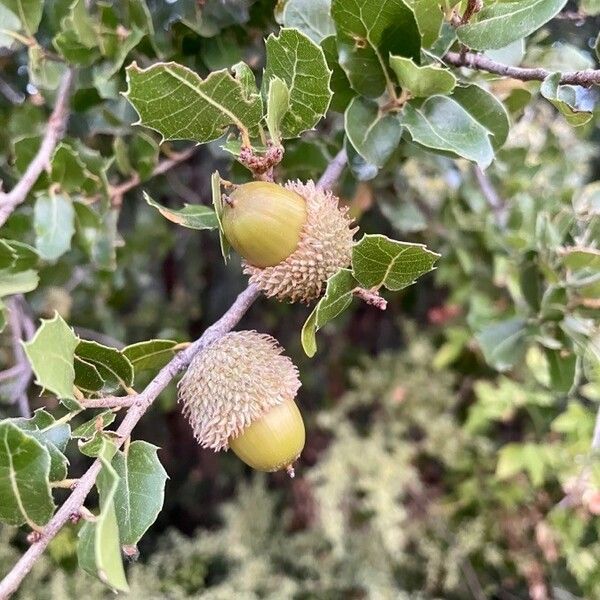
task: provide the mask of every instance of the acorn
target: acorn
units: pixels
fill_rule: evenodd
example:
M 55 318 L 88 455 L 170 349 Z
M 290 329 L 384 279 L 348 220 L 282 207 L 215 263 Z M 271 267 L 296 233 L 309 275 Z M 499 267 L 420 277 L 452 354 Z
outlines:
M 250 282 L 256 285 L 268 296 L 273 296 L 280 300 L 309 303 L 319 297 L 324 289 L 326 281 L 340 269 L 350 265 L 354 233 L 358 230 L 352 227 L 352 219 L 347 215 L 348 209 L 338 207 L 338 198 L 328 191 L 317 188 L 313 182 L 288 181 L 284 187 L 274 183 L 254 182 L 240 185 L 225 200 L 222 217 L 224 235 L 244 260 L 244 272 L 250 276 Z
M 285 469 L 293 476 L 293 464 L 299 456 L 305 444 L 304 424 L 295 400 L 300 384 L 297 369 L 289 358 L 282 355 L 282 348 L 272 336 L 250 331 L 227 333 L 195 357 L 179 384 L 179 398 L 196 438 L 202 447 L 218 451 L 230 448 L 244 462 L 257 470 L 270 472 Z

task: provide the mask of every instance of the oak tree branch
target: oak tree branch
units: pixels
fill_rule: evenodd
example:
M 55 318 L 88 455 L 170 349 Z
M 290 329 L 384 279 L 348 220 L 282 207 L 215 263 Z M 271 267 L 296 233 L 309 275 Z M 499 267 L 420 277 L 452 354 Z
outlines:
M 42 171 L 47 168 L 57 144 L 63 137 L 69 115 L 69 105 L 70 93 L 74 76 L 74 71 L 70 69 L 65 72 L 57 92 L 56 102 L 47 124 L 45 133 L 38 151 L 28 166 L 21 178 L 10 192 L 0 192 L 0 227 L 4 223 L 19 204 L 23 203 Z
M 523 81 L 543 81 L 553 72 L 540 67 L 531 68 L 525 67 L 517 67 L 499 63 L 481 54 L 470 52 L 463 53 L 455 52 L 447 52 L 442 59 L 445 63 L 457 67 L 464 67 L 487 72 Z M 559 83 L 589 87 L 593 85 L 600 85 L 600 70 L 587 69 L 582 71 L 563 72 Z

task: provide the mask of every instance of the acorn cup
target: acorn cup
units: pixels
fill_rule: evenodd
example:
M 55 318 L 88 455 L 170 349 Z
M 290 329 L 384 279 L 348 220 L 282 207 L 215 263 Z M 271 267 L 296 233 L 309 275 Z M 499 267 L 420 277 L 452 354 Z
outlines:
M 250 282 L 256 285 L 268 296 L 283 300 L 308 303 L 320 296 L 327 280 L 340 269 L 350 265 L 352 252 L 353 236 L 357 229 L 352 227 L 352 220 L 347 214 L 347 208 L 338 207 L 338 198 L 330 192 L 317 188 L 313 182 L 288 181 L 284 187 L 274 183 L 254 182 L 238 186 L 225 200 L 222 217 L 223 233 L 233 247 L 244 258 L 244 272 L 250 276 Z
M 285 469 L 294 477 L 293 464 L 299 456 L 305 444 L 305 432 L 303 420 L 294 400 L 300 385 L 297 369 L 289 358 L 282 355 L 282 349 L 273 337 L 253 331 L 241 331 L 226 334 L 195 357 L 179 384 L 179 398 L 196 438 L 202 447 L 217 451 L 231 448 L 242 461 L 257 470 L 270 472 Z

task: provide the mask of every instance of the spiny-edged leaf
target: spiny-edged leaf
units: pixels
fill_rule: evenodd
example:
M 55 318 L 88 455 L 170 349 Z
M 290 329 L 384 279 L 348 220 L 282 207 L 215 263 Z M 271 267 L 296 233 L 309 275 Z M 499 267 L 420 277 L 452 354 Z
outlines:
M 145 192 L 143 192 L 144 198 L 149 205 L 157 209 L 163 217 L 174 223 L 189 228 L 198 230 L 209 229 L 218 229 L 219 223 L 214 210 L 206 206 L 185 204 L 182 209 L 171 209 L 163 206 L 154 200 Z
M 223 212 L 223 203 L 221 189 L 221 180 L 219 172 L 215 171 L 211 176 L 211 190 L 212 200 L 218 222 L 220 246 L 224 262 L 227 263 L 230 252 L 230 246 L 228 240 L 224 234 L 221 220 L 221 216 Z
M 14 44 L 16 40 L 10 33 L 13 32 L 18 32 L 21 28 L 21 23 L 18 17 L 2 3 L 0 3 L 0 22 L 2 26 L 0 29 L 0 48 L 9 48 Z
M 331 110 L 339 112 L 343 112 L 355 94 L 354 90 L 351 88 L 350 83 L 346 74 L 339 64 L 338 53 L 335 34 L 322 40 L 321 44 L 328 66 L 331 71 L 330 85 L 333 95 L 329 108 Z
M 97 458 L 101 452 L 105 442 L 114 443 L 118 441 L 118 436 L 115 431 L 98 429 L 93 432 L 91 438 L 78 439 L 78 448 L 81 453 L 88 457 Z
M 572 247 L 564 249 L 561 254 L 563 263 L 568 269 L 576 270 L 589 269 L 594 272 L 600 272 L 600 250 L 592 247 Z
M 366 161 L 379 167 L 384 165 L 398 145 L 402 132 L 402 128 L 397 118 L 389 114 L 381 113 L 376 102 L 356 96 L 350 103 L 345 112 L 344 119 L 346 135 L 355 149 Z
M 49 476 L 50 481 L 59 481 L 66 478 L 69 461 L 63 453 L 69 440 L 71 431 L 70 426 L 66 423 L 57 422 L 52 415 L 43 409 L 38 409 L 32 418 L 19 418 L 11 419 L 11 422 L 37 440 L 47 449 L 51 460 Z
M 111 410 L 106 410 L 99 413 L 89 420 L 77 427 L 72 433 L 72 437 L 86 439 L 92 438 L 97 431 L 100 431 L 110 425 L 116 419 L 116 414 Z
M 528 36 L 554 17 L 566 4 L 568 0 L 520 0 L 508 2 L 497 2 L 490 5 L 486 4 L 482 11 L 478 13 L 475 19 L 457 29 L 458 38 L 464 44 L 472 49 L 481 50 L 502 48 L 514 41 Z
M 98 28 L 99 24 L 95 23 L 90 11 L 87 9 L 85 0 L 74 0 L 71 5 L 68 16 L 63 19 L 62 25 L 64 30 L 73 30 L 79 43 L 88 48 L 99 46 Z
M 10 295 L 26 293 L 37 288 L 39 281 L 39 277 L 37 271 L 31 270 L 27 270 L 14 273 L 14 269 L 0 270 L 0 298 Z
M 280 29 L 279 36 L 272 34 L 266 39 L 266 66 L 263 79 L 265 88 L 275 76 L 285 82 L 289 91 L 289 109 L 283 117 L 280 125 L 282 137 L 287 138 L 296 137 L 305 130 L 312 129 L 325 114 L 328 108 L 332 93 L 329 87 L 330 73 L 323 51 L 320 46 L 297 29 Z
M 420 46 L 421 36 L 413 12 L 403 0 L 333 0 L 331 12 L 336 28 L 340 64 L 346 73 L 353 88 L 362 95 L 374 98 L 379 97 L 385 90 L 387 81 L 390 77 L 387 58 L 390 54 L 411 57 L 418 61 L 420 57 Z
M 368 289 L 378 288 L 382 286 L 394 291 L 400 290 L 414 283 L 416 279 L 434 268 L 434 264 L 440 255 L 429 250 L 423 245 L 393 240 L 383 235 L 366 235 L 353 247 L 352 261 L 353 275 L 362 286 Z
M 133 367 L 129 361 L 118 349 L 103 345 L 95 341 L 81 340 L 75 350 L 77 356 L 94 365 L 105 382 L 105 390 L 107 385 L 111 389 L 120 387 L 127 388 L 133 385 L 134 374 Z
M 10 239 L 5 239 L 4 242 L 10 246 L 15 255 L 15 261 L 12 267 L 12 272 L 17 272 L 27 270 L 37 266 L 39 257 L 35 248 L 23 242 Z
M 579 108 L 580 102 L 578 98 L 578 87 L 569 85 L 560 85 L 561 73 L 557 72 L 550 75 L 545 79 L 540 88 L 540 93 L 558 109 L 570 125 L 579 126 L 586 124 L 592 119 L 593 112 Z
M 43 0 L 0 0 L 0 4 L 5 6 L 10 12 L 18 18 L 23 29 L 28 36 L 32 36 L 37 32 L 42 15 L 44 3 Z M 6 23 L 2 20 L 0 28 L 5 29 L 9 29 L 10 23 Z
M 82 66 L 89 66 L 99 59 L 101 55 L 98 47 L 88 47 L 81 43 L 76 33 L 73 29 L 67 29 L 58 33 L 52 40 L 53 44 L 57 51 L 67 62 Z
M 350 306 L 353 296 L 353 291 L 358 287 L 358 283 L 353 276 L 351 271 L 347 269 L 341 269 L 327 281 L 326 292 L 315 307 L 303 326 L 301 336 L 301 340 L 304 351 L 310 357 L 314 356 L 317 350 L 316 337 L 316 332 L 325 324 L 340 314 Z
M 142 70 L 134 61 L 127 69 L 128 88 L 126 97 L 139 114 L 140 124 L 157 131 L 167 140 L 188 139 L 203 143 L 218 139 L 233 125 L 250 137 L 258 136 L 259 124 L 262 118 L 262 99 L 255 85 L 252 89 L 247 82 L 247 70 L 241 71 L 244 76 L 241 80 L 226 70 L 212 72 L 204 79 L 186 67 L 175 63 L 158 63 Z
M 68 192 L 79 192 L 87 179 L 94 177 L 87 169 L 86 165 L 80 158 L 77 152 L 69 145 L 65 143 L 60 143 L 57 147 L 52 158 L 51 165 L 51 173 L 50 177 L 52 182 L 59 184 L 61 189 Z
M 115 508 L 114 499 L 119 481 L 119 477 L 112 465 L 111 461 L 116 451 L 116 446 L 104 437 L 98 457 L 102 464 L 102 468 L 96 482 L 99 494 L 100 513 L 94 522 L 86 522 L 79 533 L 78 556 L 79 564 L 86 572 L 98 578 L 113 589 L 127 592 L 128 588 L 121 556 L 119 540 L 119 532 Z
M 157 456 L 157 447 L 144 441 L 133 441 L 125 452 L 118 451 L 113 458 L 112 465 L 120 478 L 114 499 L 121 545 L 136 545 L 143 535 L 156 519 L 163 505 L 165 483 L 168 477 Z
M 461 84 L 456 87 L 452 94 L 452 98 L 460 104 L 462 108 L 468 112 L 472 117 L 492 134 L 491 142 L 494 149 L 498 149 L 503 146 L 508 136 L 510 126 L 510 122 L 508 114 L 504 104 L 497 99 L 494 95 L 475 84 Z
M 290 93 L 286 83 L 278 77 L 273 77 L 268 84 L 267 101 L 267 113 L 265 118 L 268 130 L 271 137 L 275 143 L 279 143 L 281 139 L 281 123 L 284 116 L 289 111 L 289 99 Z
M 490 132 L 476 120 L 457 102 L 450 97 L 440 96 L 431 96 L 417 109 L 409 102 L 405 107 L 400 119 L 401 124 L 408 130 L 413 142 L 432 150 L 473 161 L 482 167 L 487 167 L 492 162 L 494 155 Z
M 177 346 L 177 342 L 172 340 L 155 339 L 129 345 L 121 351 L 129 360 L 133 366 L 136 374 L 144 370 L 151 369 L 160 369 L 173 357 L 175 352 L 174 348 Z
M 7 420 L 0 423 L 0 520 L 11 525 L 20 525 L 25 524 L 38 529 L 46 523 L 52 515 L 55 507 L 50 490 L 49 479 L 51 459 L 47 449 L 37 440 L 20 429 L 17 425 Z
M 444 20 L 444 13 L 440 5 L 440 0 L 412 0 L 412 6 L 420 33 L 421 33 L 423 47 L 427 48 L 432 46 L 439 36 L 441 27 Z
M 55 261 L 70 249 L 71 242 L 74 232 L 74 210 L 72 201 L 64 195 L 51 192 L 41 194 L 37 197 L 34 207 L 34 227 L 36 234 L 36 249 L 41 257 L 49 261 Z
M 73 395 L 73 387 L 75 375 L 73 364 L 75 353 L 75 349 L 79 343 L 79 339 L 58 313 L 51 319 L 42 319 L 40 326 L 31 340 L 22 344 L 31 365 L 36 378 L 36 384 L 63 399 L 75 399 Z
M 101 391 L 105 385 L 105 381 L 94 364 L 76 355 L 74 360 L 75 378 L 74 385 L 84 392 L 93 393 Z
M 525 340 L 527 333 L 527 323 L 524 319 L 515 317 L 496 323 L 487 326 L 476 335 L 477 340 L 487 362 L 496 369 L 500 371 L 505 371 L 509 369 L 522 359 L 525 348 Z
M 409 91 L 413 97 L 428 97 L 436 94 L 445 95 L 450 93 L 455 87 L 457 82 L 456 78 L 448 69 L 431 65 L 419 66 L 410 58 L 398 56 L 390 56 L 390 65 L 394 72 L 402 88 Z
M 334 25 L 330 15 L 330 8 L 331 0 L 288 0 L 285 4 L 282 17 L 283 25 L 288 28 L 294 28 L 299 30 L 318 44 L 326 37 L 335 33 Z
M 117 74 L 123 65 L 128 55 L 140 42 L 144 36 L 144 32 L 136 27 L 133 27 L 128 33 L 125 39 L 120 39 L 115 31 L 115 38 L 119 41 L 116 45 L 117 50 L 113 57 L 112 55 L 110 60 L 106 60 L 99 64 L 94 66 L 93 71 L 93 75 L 94 83 L 99 86 L 107 83 L 113 76 Z

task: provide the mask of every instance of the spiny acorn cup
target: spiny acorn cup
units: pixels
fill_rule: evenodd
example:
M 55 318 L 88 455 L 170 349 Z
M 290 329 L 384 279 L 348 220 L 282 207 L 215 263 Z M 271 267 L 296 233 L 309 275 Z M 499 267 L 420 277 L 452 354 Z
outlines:
M 300 385 L 297 369 L 289 358 L 282 355 L 282 349 L 273 337 L 253 331 L 241 331 L 226 334 L 194 358 L 179 384 L 179 398 L 183 405 L 183 409 L 201 446 L 217 451 L 230 448 L 248 465 L 260 471 L 275 471 L 285 468 L 293 476 L 293 463 L 299 456 L 305 444 L 305 431 L 302 418 L 294 400 Z
M 253 182 L 238 186 L 226 199 L 222 216 L 223 232 L 231 244 L 244 259 L 244 272 L 250 276 L 250 282 L 256 285 L 268 296 L 274 296 L 281 300 L 298 301 L 308 303 L 321 295 L 327 280 L 340 269 L 350 265 L 354 233 L 358 230 L 352 227 L 352 219 L 347 215 L 348 209 L 338 207 L 338 198 L 330 192 L 317 188 L 313 182 L 288 181 L 283 187 L 275 183 Z

